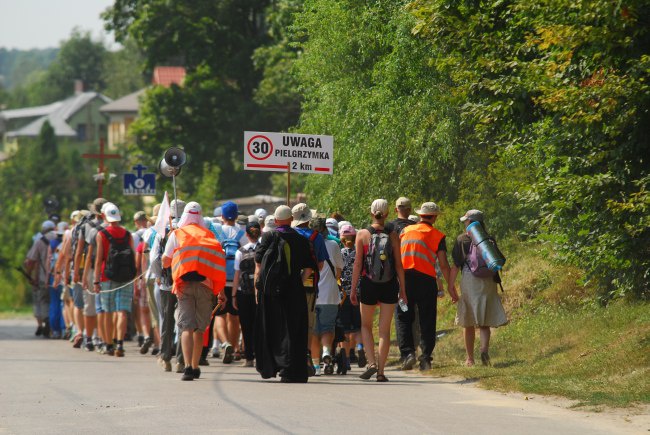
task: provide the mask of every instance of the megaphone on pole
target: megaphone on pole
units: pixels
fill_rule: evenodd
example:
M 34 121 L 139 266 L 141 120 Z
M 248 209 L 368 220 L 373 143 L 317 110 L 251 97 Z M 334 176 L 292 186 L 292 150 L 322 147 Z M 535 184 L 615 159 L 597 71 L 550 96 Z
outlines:
M 186 153 L 183 149 L 176 147 L 170 147 L 165 153 L 163 158 L 158 166 L 159 171 L 163 176 L 168 177 L 173 177 L 179 175 L 181 171 L 181 167 L 186 163 L 187 159 Z

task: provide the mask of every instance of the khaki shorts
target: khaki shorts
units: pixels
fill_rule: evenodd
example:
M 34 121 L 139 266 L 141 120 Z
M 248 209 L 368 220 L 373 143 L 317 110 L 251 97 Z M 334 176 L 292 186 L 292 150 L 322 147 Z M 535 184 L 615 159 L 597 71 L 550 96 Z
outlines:
M 181 292 L 177 293 L 178 301 L 178 306 L 176 313 L 177 327 L 182 331 L 189 330 L 198 332 L 202 332 L 207 328 L 210 323 L 211 317 L 213 293 L 211 289 L 206 287 L 199 282 L 187 282 L 183 287 Z
M 94 290 L 93 282 L 94 276 L 94 270 L 91 269 L 87 276 L 88 283 L 87 288 L 91 289 L 90 292 L 83 290 L 83 300 L 84 304 L 83 311 L 83 315 L 87 317 L 94 317 L 97 315 L 96 306 L 96 294 L 91 292 Z
M 147 301 L 148 305 L 151 315 L 151 320 L 155 328 L 159 327 L 159 312 L 154 293 L 155 289 L 155 279 L 148 279 L 144 290 L 147 294 Z

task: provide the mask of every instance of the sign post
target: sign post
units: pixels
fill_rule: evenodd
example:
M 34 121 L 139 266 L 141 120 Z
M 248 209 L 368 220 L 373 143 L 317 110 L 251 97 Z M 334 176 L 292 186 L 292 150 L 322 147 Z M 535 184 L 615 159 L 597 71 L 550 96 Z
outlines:
M 244 169 L 249 170 L 287 172 L 287 205 L 290 201 L 290 173 L 333 174 L 333 136 L 287 133 L 260 132 L 244 131 Z

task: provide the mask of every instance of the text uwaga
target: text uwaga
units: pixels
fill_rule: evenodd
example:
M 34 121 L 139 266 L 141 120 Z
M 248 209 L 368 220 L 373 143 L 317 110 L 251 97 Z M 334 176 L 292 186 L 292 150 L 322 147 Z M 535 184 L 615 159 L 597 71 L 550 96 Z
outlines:
M 293 136 L 283 136 L 283 146 L 292 148 L 286 149 L 276 149 L 274 155 L 278 157 L 300 158 L 309 159 L 316 159 L 329 160 L 329 153 L 326 151 L 317 151 L 316 149 L 322 149 L 322 146 L 320 138 Z M 309 150 L 295 149 L 296 148 L 311 148 L 315 150 Z

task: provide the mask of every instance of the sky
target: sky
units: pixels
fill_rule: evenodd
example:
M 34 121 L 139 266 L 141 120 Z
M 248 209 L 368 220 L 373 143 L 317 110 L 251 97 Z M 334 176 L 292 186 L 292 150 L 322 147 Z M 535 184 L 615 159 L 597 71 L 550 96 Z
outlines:
M 0 47 L 10 49 L 54 48 L 59 47 L 61 41 L 69 39 L 72 30 L 77 27 L 84 31 L 91 31 L 93 40 L 105 39 L 108 47 L 116 48 L 113 38 L 103 30 L 103 23 L 99 16 L 100 13 L 113 4 L 113 0 L 0 0 Z

